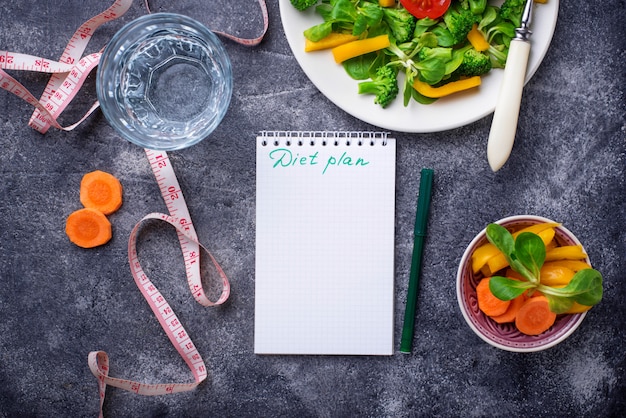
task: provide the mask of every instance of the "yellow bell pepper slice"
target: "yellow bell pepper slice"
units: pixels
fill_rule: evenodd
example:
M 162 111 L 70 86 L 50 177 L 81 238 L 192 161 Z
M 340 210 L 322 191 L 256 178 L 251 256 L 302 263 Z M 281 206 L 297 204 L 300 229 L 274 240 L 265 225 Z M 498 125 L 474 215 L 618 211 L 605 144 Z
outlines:
M 489 259 L 501 253 L 494 245 L 488 242 L 475 250 L 472 255 L 472 265 L 473 273 L 475 274 L 482 269 Z M 511 234 L 515 240 L 521 233 L 528 232 L 537 234 L 549 228 L 554 228 L 560 226 L 560 223 L 539 223 L 524 228 Z M 550 243 L 546 243 L 546 245 L 550 245 Z
M 581 245 L 573 245 L 569 246 L 563 246 L 555 248 L 547 252 L 545 261 L 549 261 L 562 260 L 566 259 L 569 260 L 582 260 L 587 258 L 587 254 L 583 250 Z
M 592 268 L 589 264 L 584 261 L 578 260 L 570 260 L 565 259 L 559 260 L 551 261 L 544 263 L 544 267 L 549 266 L 558 266 L 565 267 L 574 271 L 575 272 L 585 269 Z
M 487 266 L 492 275 L 493 274 L 502 269 L 508 266 L 509 264 L 504 255 L 501 253 L 487 261 Z M 548 228 L 536 234 L 543 240 L 545 246 L 553 239 L 556 232 L 553 228 Z
M 380 7 L 391 7 L 395 6 L 396 2 L 395 0 L 379 0 L 378 2 Z
M 516 238 L 522 233 L 527 232 L 538 234 L 543 231 L 549 228 L 553 228 L 557 227 L 561 225 L 561 223 L 557 223 L 556 222 L 552 223 L 541 223 L 532 225 L 524 228 L 513 233 L 512 234 L 513 237 Z
M 474 274 L 481 270 L 482 267 L 486 264 L 489 259 L 500 254 L 500 251 L 492 244 L 489 242 L 475 249 L 472 255 L 472 269 Z
M 551 265 L 543 265 L 540 270 L 540 283 L 549 286 L 563 286 L 569 284 L 572 278 L 575 274 L 575 271 L 566 267 L 561 266 L 557 265 Z
M 467 36 L 467 38 L 474 48 L 478 51 L 482 52 L 488 50 L 490 45 L 489 44 L 483 35 L 478 29 L 477 24 L 474 24 Z
M 332 48 L 358 39 L 358 37 L 354 35 L 346 33 L 337 33 L 333 32 L 319 41 L 311 41 L 305 38 L 305 52 L 309 52 L 323 50 Z
M 549 251 L 557 247 L 558 247 L 558 243 L 554 239 L 547 244 L 546 245 L 546 251 Z
M 363 39 L 350 42 L 337 46 L 332 49 L 332 53 L 336 62 L 337 63 L 341 63 L 349 59 L 368 53 L 389 47 L 390 43 L 389 36 L 386 34 L 364 39 Z
M 578 303 L 579 302 L 574 302 L 572 306 L 564 313 L 569 314 L 573 314 L 582 313 L 588 311 L 592 306 L 583 305 Z
M 413 82 L 413 88 L 425 97 L 434 98 L 439 98 L 447 96 L 451 94 L 477 87 L 481 84 L 481 76 L 475 76 L 445 84 L 439 87 L 434 87 L 417 79 Z

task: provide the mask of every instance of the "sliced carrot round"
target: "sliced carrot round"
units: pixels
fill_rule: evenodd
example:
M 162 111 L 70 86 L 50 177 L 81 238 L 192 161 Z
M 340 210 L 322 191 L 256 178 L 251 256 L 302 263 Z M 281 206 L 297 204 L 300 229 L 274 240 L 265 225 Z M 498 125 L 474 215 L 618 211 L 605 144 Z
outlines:
M 527 297 L 523 294 L 513 299 L 512 299 L 510 304 L 506 311 L 502 314 L 497 316 L 490 316 L 494 321 L 501 324 L 506 323 L 514 322 L 516 317 L 519 310 L 523 305 Z
M 83 208 L 72 213 L 67 217 L 65 231 L 71 242 L 83 248 L 92 248 L 104 244 L 110 240 L 112 236 L 111 225 L 109 221 L 103 213 L 97 210 L 89 208 Z
M 90 208 L 98 210 L 106 215 L 113 213 L 121 207 L 122 203 L 122 186 L 118 179 L 111 174 L 98 170 L 84 174 L 80 187 L 80 201 L 86 208 Z
M 498 316 L 504 314 L 507 310 L 511 302 L 512 301 L 505 301 L 498 298 L 490 291 L 489 284 L 490 278 L 483 278 L 478 284 L 476 288 L 478 305 L 479 309 L 488 316 Z
M 529 335 L 538 335 L 548 330 L 555 322 L 556 318 L 556 314 L 550 310 L 548 301 L 545 296 L 538 296 L 527 299 L 519 310 L 515 320 L 515 324 L 518 330 L 523 333 Z

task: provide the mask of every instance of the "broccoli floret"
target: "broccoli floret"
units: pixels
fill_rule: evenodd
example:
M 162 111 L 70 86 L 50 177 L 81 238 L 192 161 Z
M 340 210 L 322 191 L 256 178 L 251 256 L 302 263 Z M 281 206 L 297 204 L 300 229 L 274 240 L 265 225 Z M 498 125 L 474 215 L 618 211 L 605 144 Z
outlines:
M 521 19 L 524 9 L 527 0 L 505 0 L 500 9 L 499 15 L 502 19 L 507 20 L 513 23 L 516 28 L 521 26 Z
M 463 42 L 466 38 L 473 25 L 477 20 L 469 8 L 465 9 L 458 3 L 453 6 L 451 5 L 443 16 L 443 19 L 452 38 L 455 45 L 456 44 Z
M 487 0 L 469 0 L 469 6 L 470 10 L 475 16 L 479 16 L 479 18 L 481 17 L 487 6 Z
M 480 16 L 484 11 L 487 5 L 487 0 L 459 0 L 460 6 L 465 9 L 469 9 L 472 13 L 480 19 Z
M 317 0 L 290 0 L 290 1 L 294 8 L 301 11 L 305 10 L 310 7 L 314 5 L 319 1 Z
M 387 107 L 396 97 L 399 93 L 399 89 L 397 79 L 397 72 L 392 68 L 388 66 L 381 66 L 376 71 L 371 81 L 362 82 L 358 84 L 358 94 L 374 94 L 375 96 L 374 103 L 378 104 L 383 108 Z
M 410 41 L 413 37 L 417 19 L 404 8 L 382 8 L 383 14 L 383 20 L 389 27 L 393 36 L 399 44 Z
M 476 76 L 480 76 L 489 72 L 492 68 L 492 63 L 490 57 L 487 55 L 478 51 L 472 47 L 469 47 L 464 53 L 462 62 L 455 72 L 457 75 L 469 77 Z

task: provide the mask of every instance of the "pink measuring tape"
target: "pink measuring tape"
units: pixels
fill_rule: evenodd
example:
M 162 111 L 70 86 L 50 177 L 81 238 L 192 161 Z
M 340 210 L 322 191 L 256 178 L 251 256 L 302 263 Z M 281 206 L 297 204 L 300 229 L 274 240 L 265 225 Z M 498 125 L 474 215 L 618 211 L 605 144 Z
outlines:
M 198 303 L 208 307 L 222 304 L 229 298 L 230 287 L 227 277 L 215 258 L 199 241 L 175 173 L 166 152 L 145 149 L 146 155 L 168 210 L 169 214 L 153 213 L 144 216 L 131 231 L 128 243 L 128 254 L 131 273 L 138 287 L 170 340 L 190 369 L 195 381 L 187 383 L 148 384 L 109 376 L 109 359 L 105 351 L 96 351 L 89 353 L 88 362 L 91 372 L 97 377 L 100 399 L 100 417 L 104 416 L 102 410 L 107 385 L 144 395 L 159 395 L 192 390 L 207 377 L 207 369 L 199 352 L 169 304 L 143 271 L 137 255 L 137 233 L 143 223 L 153 219 L 169 223 L 176 229 L 184 260 L 188 284 L 191 292 Z M 79 27 L 69 41 L 60 59 L 56 61 L 29 55 L 0 50 L 0 87 L 21 98 L 35 108 L 28 125 L 43 134 L 51 127 L 68 131 L 75 128 L 100 106 L 95 103 L 78 122 L 66 127 L 61 126 L 57 121 L 58 117 L 76 95 L 90 72 L 98 65 L 101 53 L 82 56 L 92 35 L 98 27 L 121 16 L 130 8 L 132 0 L 116 0 L 108 9 L 89 20 Z M 211 301 L 207 296 L 201 283 L 200 258 L 202 250 L 208 255 L 221 279 L 221 293 L 216 301 Z M 41 72 L 52 74 L 43 94 L 39 100 L 4 70 Z M 268 14 L 265 0 L 258 0 L 263 18 L 263 30 L 260 36 L 252 39 L 239 38 L 223 32 L 214 32 L 244 45 L 253 46 L 260 43 L 268 28 Z M 146 9 L 150 12 L 147 0 L 145 0 Z
M 29 126 L 42 133 L 46 133 L 50 126 L 64 130 L 72 130 L 91 114 L 100 105 L 96 102 L 81 120 L 70 126 L 64 128 L 57 122 L 57 118 L 75 96 L 87 77 L 90 71 L 98 65 L 101 54 L 97 53 L 80 58 L 96 29 L 103 24 L 113 20 L 124 14 L 130 7 L 132 0 L 116 0 L 114 4 L 104 12 L 90 19 L 79 27 L 69 41 L 59 61 L 55 61 L 40 57 L 6 51 L 0 51 L 0 87 L 16 95 L 36 108 L 29 122 Z M 6 73 L 3 69 L 25 71 L 43 72 L 52 74 L 43 94 L 39 100 L 15 79 Z
M 129 263 L 134 280 L 169 338 L 194 375 L 194 383 L 147 384 L 123 379 L 109 377 L 109 362 L 107 354 L 103 351 L 91 352 L 88 357 L 89 367 L 98 380 L 101 414 L 107 385 L 113 386 L 143 395 L 160 395 L 192 390 L 207 377 L 207 371 L 203 360 L 191 339 L 169 304 L 143 271 L 138 258 L 136 246 L 137 232 L 143 222 L 152 219 L 162 220 L 175 227 L 184 258 L 189 288 L 196 301 L 204 306 L 213 306 L 222 304 L 229 298 L 230 287 L 227 277 L 212 254 L 198 242 L 196 233 L 190 218 L 187 206 L 167 154 L 162 151 L 145 150 L 170 215 L 155 213 L 144 216 L 131 232 L 128 244 Z M 207 298 L 201 282 L 200 263 L 201 250 L 208 254 L 219 274 L 222 282 L 222 293 L 215 303 Z

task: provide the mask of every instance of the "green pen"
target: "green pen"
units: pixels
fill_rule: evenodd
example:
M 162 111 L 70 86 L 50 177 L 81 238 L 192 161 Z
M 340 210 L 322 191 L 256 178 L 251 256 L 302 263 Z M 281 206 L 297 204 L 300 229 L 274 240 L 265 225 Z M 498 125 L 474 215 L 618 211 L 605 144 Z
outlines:
M 414 227 L 414 242 L 410 274 L 408 287 L 405 314 L 401 340 L 400 353 L 411 353 L 414 330 L 415 316 L 419 283 L 419 275 L 421 267 L 424 240 L 426 235 L 427 223 L 432 190 L 433 174 L 433 170 L 425 168 L 421 170 L 420 187 L 417 205 L 415 226 Z

